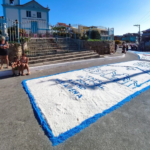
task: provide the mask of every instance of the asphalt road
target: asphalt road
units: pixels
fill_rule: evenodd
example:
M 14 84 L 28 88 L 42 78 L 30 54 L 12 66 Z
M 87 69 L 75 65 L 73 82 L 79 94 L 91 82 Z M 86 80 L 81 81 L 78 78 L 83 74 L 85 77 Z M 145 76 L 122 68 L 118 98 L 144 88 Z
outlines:
M 47 137 L 38 123 L 35 117 L 28 97 L 21 85 L 22 80 L 32 78 L 63 72 L 71 70 L 112 63 L 134 60 L 137 60 L 139 57 L 134 54 L 127 52 L 126 57 L 109 60 L 101 60 L 86 64 L 82 63 L 79 65 L 68 65 L 65 67 L 58 67 L 50 70 L 46 70 L 33 73 L 31 76 L 8 78 L 0 80 L 0 150 L 149 150 L 150 148 L 150 109 L 150 90 L 146 91 L 123 106 L 115 111 L 99 119 L 98 121 L 74 136 L 70 138 L 62 144 L 61 144 L 53 148 L 51 143 Z M 118 53 L 121 53 L 121 50 L 118 50 Z

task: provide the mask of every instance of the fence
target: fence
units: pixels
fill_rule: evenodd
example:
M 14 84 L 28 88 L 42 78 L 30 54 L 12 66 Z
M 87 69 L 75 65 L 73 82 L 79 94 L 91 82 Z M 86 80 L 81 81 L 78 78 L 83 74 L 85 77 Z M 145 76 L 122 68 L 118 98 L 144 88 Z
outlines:
M 93 26 L 89 27 L 81 25 L 62 27 L 54 27 L 48 24 L 47 22 L 39 20 L 26 20 L 22 22 L 18 22 L 17 20 L 12 20 L 1 18 L 0 19 L 0 36 L 5 36 L 9 42 L 10 43 L 23 43 L 30 38 L 34 39 L 32 40 L 28 43 L 28 50 L 26 51 L 28 56 L 33 56 L 46 55 L 48 54 L 57 52 L 58 53 L 64 52 L 72 50 L 80 50 L 84 49 L 82 40 L 87 40 L 92 41 L 90 40 L 98 41 L 103 40 L 101 41 L 109 40 L 113 40 L 114 33 L 114 29 L 108 29 L 104 27 L 99 27 Z M 45 41 L 43 40 L 40 39 L 45 39 Z M 23 49 L 23 44 L 22 47 Z
M 54 27 L 50 25 L 49 24 L 48 22 L 40 20 L 25 20 L 21 22 L 19 22 L 16 20 L 12 20 L 1 18 L 0 19 L 0 35 L 3 35 L 7 37 L 10 43 L 11 42 L 18 42 L 22 39 L 31 37 L 32 38 L 37 38 L 56 37 L 68 37 L 76 39 L 81 39 L 85 40 L 90 39 L 88 40 L 93 39 L 93 31 L 97 31 L 100 35 L 97 39 L 104 40 L 114 40 L 114 30 L 112 27 L 111 29 L 100 26 L 93 26 L 89 27 L 81 25 L 76 25 L 65 27 Z M 6 28 L 5 25 L 4 25 L 6 22 Z
M 12 43 L 16 42 L 19 42 L 19 23 L 16 21 L 6 20 L 3 18 L 1 18 L 0 21 L 0 36 L 2 36 L 2 35 L 6 37 L 6 38 L 10 43 L 14 42 Z

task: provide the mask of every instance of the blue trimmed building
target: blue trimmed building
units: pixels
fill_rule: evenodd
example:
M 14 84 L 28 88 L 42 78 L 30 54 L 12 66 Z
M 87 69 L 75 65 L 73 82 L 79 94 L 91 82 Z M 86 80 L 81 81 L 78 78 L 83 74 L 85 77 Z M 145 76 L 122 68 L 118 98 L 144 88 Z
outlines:
M 128 34 L 124 34 L 122 37 L 122 41 L 126 41 L 131 42 L 138 43 L 138 39 L 139 35 L 138 33 L 126 33 Z
M 13 24 L 17 19 L 19 22 L 19 27 L 26 30 L 27 32 L 36 33 L 45 33 L 49 28 L 49 13 L 50 9 L 48 7 L 44 7 L 34 0 L 31 1 L 22 5 L 20 4 L 20 0 L 3 0 L 2 8 L 3 7 L 4 22 L 6 22 L 8 27 L 13 25 Z

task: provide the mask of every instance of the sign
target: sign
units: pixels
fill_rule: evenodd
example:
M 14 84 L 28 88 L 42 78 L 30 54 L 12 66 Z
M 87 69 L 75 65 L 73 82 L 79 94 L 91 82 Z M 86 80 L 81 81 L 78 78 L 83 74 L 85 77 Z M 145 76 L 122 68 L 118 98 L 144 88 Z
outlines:
M 22 20 L 28 20 L 35 21 L 33 20 L 42 21 L 48 21 L 45 19 L 40 19 L 32 17 L 28 18 L 22 18 Z

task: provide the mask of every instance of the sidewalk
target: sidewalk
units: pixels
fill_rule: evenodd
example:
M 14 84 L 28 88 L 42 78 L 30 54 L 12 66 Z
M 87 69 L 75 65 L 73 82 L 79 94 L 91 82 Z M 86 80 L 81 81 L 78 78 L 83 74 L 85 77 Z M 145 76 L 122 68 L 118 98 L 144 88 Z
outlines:
M 86 62 L 91 63 L 96 61 L 105 60 L 111 59 L 122 58 L 126 56 L 123 54 L 115 53 L 117 54 L 105 55 L 100 55 L 100 58 L 88 59 L 79 60 L 75 61 L 65 62 L 53 64 L 46 64 L 46 65 L 42 63 L 31 65 L 30 66 L 30 72 L 33 73 L 33 72 L 43 70 L 52 68 L 56 67 L 60 67 L 65 66 L 69 64 L 73 64 L 88 63 Z M 12 75 L 11 66 L 10 69 L 6 69 L 6 65 L 4 65 L 4 70 L 0 70 L 0 78 L 7 77 L 7 76 L 11 76 Z

